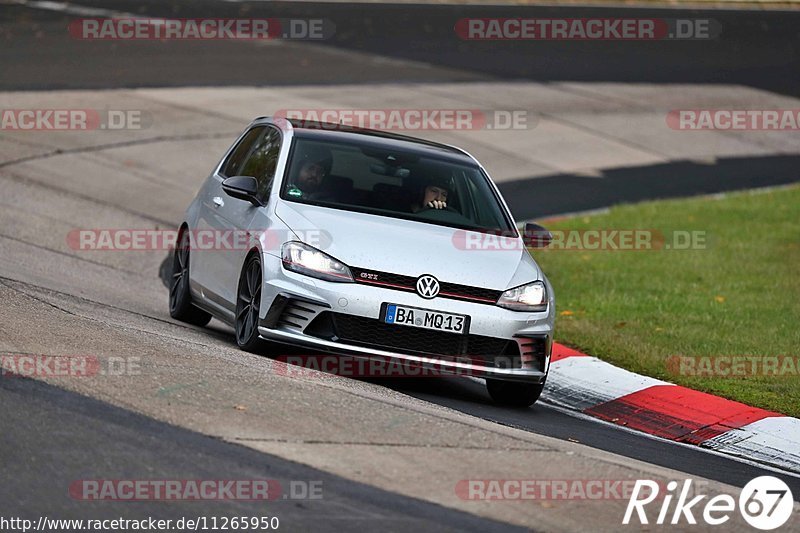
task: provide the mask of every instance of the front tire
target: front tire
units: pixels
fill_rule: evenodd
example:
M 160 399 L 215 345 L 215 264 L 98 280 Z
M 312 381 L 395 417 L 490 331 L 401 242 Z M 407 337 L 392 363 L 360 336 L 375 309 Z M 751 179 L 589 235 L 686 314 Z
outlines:
M 258 332 L 259 313 L 261 301 L 261 290 L 263 283 L 263 278 L 260 257 L 255 253 L 248 258 L 242 271 L 237 292 L 237 300 L 235 320 L 235 327 L 237 344 L 243 350 L 253 352 L 258 350 L 263 345 Z
M 201 327 L 207 325 L 212 316 L 208 313 L 196 307 L 192 303 L 189 285 L 189 273 L 190 241 L 188 233 L 185 229 L 180 235 L 174 253 L 170 281 L 169 306 L 170 316 L 175 319 Z
M 539 399 L 544 387 L 544 383 L 538 384 L 519 382 L 512 382 L 486 378 L 486 386 L 489 394 L 494 401 L 499 404 L 516 407 L 528 407 L 532 405 Z

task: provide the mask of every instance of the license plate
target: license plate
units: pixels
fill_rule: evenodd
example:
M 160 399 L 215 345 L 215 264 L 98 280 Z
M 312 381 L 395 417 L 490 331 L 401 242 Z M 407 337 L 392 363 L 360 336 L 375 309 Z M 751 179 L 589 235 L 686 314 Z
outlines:
M 393 304 L 386 304 L 384 319 L 384 323 L 422 328 L 455 333 L 466 333 L 468 330 L 469 316 L 463 315 L 453 314 Z

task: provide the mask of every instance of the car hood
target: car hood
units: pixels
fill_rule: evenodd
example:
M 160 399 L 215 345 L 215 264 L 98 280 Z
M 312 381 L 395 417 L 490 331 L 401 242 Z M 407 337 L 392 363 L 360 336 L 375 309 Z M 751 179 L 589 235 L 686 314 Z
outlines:
M 542 278 L 539 267 L 524 248 L 513 241 L 522 242 L 518 239 L 498 236 L 492 243 L 502 239 L 505 249 L 495 246 L 483 247 L 488 249 L 465 249 L 465 238 L 467 234 L 480 238 L 486 235 L 437 225 L 291 202 L 279 201 L 275 213 L 301 240 L 324 251 L 339 260 L 353 267 L 411 276 L 429 274 L 444 282 L 502 290 Z

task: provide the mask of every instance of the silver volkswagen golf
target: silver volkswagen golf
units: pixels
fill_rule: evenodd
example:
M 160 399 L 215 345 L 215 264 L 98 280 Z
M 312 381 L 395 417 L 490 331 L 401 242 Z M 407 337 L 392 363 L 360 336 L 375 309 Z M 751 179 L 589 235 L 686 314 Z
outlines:
M 239 347 L 255 352 L 265 340 L 351 357 L 388 360 L 448 374 L 485 377 L 488 392 L 497 403 L 531 406 L 542 392 L 549 368 L 555 312 L 553 288 L 526 248 L 546 245 L 551 235 L 542 227 L 531 224 L 520 234 L 504 201 L 483 167 L 471 155 L 456 147 L 400 135 L 328 124 L 265 117 L 254 120 L 226 153 L 186 211 L 174 254 L 169 301 L 171 317 L 197 325 L 206 325 L 212 316 L 233 326 Z

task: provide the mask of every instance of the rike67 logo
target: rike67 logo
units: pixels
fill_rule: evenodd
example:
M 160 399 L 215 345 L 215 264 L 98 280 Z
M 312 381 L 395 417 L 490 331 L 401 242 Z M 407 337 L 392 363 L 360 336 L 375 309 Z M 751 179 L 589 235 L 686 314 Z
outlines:
M 651 480 L 637 480 L 627 506 L 622 524 L 628 525 L 635 514 L 640 524 L 649 524 L 652 516 L 648 517 L 645 507 L 658 500 L 660 506 L 655 523 L 659 525 L 667 524 L 676 525 L 696 525 L 699 517 L 706 524 L 714 526 L 725 524 L 737 509 L 737 502 L 733 496 L 726 494 L 717 495 L 700 504 L 709 496 L 703 494 L 692 497 L 692 480 L 687 479 L 678 492 L 678 481 L 670 481 L 666 486 L 666 494 L 660 495 L 660 489 L 663 485 Z M 794 506 L 794 500 L 790 488 L 781 480 L 772 476 L 760 476 L 747 483 L 740 493 L 738 500 L 738 511 L 749 525 L 760 530 L 773 530 L 785 524 L 791 516 Z M 675 500 L 674 508 L 671 504 Z

